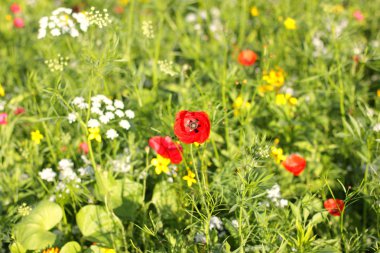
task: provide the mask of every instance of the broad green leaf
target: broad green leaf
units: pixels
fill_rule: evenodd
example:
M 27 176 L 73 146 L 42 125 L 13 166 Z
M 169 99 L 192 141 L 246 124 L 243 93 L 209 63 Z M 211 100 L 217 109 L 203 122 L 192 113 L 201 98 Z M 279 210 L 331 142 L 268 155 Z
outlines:
M 80 209 L 76 216 L 77 224 L 80 230 L 85 237 L 90 240 L 97 242 L 106 243 L 104 244 L 108 245 L 112 244 L 112 240 L 111 235 L 114 232 L 116 225 L 115 221 L 112 219 L 106 210 L 105 207 L 101 206 L 91 205 L 87 205 Z
M 35 225 L 39 226 L 42 230 L 49 230 L 55 226 L 61 221 L 63 214 L 61 207 L 57 204 L 49 201 L 42 201 L 34 208 L 30 214 L 23 219 L 21 223 L 24 224 L 28 224 Z
M 13 242 L 11 246 L 10 244 L 10 249 L 9 247 L 11 253 L 26 253 L 27 250 L 19 243 L 18 242 L 14 242 L 14 244 Z
M 42 229 L 39 225 L 33 224 L 23 223 L 19 223 L 21 224 L 16 225 L 14 231 L 14 236 L 16 241 L 23 247 L 28 250 L 38 250 L 46 248 L 53 245 L 56 239 L 56 235 L 53 233 Z
M 81 251 L 81 246 L 79 245 L 80 244 L 74 241 L 72 241 L 67 243 L 61 248 L 60 253 L 80 253 Z
M 175 187 L 175 185 L 168 183 L 164 181 L 159 183 L 155 186 L 153 194 L 152 201 L 159 211 L 161 215 L 165 218 L 169 218 L 173 217 L 173 215 L 177 213 L 179 209 L 179 204 L 178 206 L 179 201 L 177 191 Z
M 115 187 L 120 187 L 121 197 L 120 195 L 121 204 L 114 210 L 117 215 L 121 217 L 125 217 L 133 221 L 136 217 L 143 204 L 143 186 L 139 183 L 131 180 L 131 179 L 126 178 L 122 180 L 117 180 L 117 183 Z M 117 191 L 115 189 L 115 194 Z M 115 199 L 114 197 L 110 199 Z

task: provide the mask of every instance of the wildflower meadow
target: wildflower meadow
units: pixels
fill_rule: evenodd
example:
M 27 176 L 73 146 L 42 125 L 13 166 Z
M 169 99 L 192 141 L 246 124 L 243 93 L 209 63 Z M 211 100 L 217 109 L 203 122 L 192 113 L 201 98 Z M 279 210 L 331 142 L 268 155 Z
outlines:
M 178 252 L 329 253 L 373 253 L 380 251 L 380 0 L 47 0 L 1 0 L 0 9 L 0 252 L 23 253 L 63 253 Z

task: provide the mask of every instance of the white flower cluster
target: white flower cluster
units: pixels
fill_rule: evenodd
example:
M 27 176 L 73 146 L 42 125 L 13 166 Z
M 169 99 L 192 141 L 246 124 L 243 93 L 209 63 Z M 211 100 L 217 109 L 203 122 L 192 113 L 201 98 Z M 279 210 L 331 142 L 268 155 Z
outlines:
M 107 26 L 112 23 L 111 18 L 110 20 L 109 15 L 107 9 L 103 9 L 103 11 L 102 12 L 98 10 L 97 11 L 95 7 L 91 7 L 90 11 L 85 13 L 90 25 L 94 25 L 99 27 L 100 28 L 106 27 Z
M 224 29 L 220 18 L 220 11 L 218 8 L 214 7 L 210 9 L 210 15 L 205 11 L 200 11 L 197 13 L 189 13 L 185 18 L 186 21 L 191 24 L 194 24 L 194 30 L 200 35 L 203 40 L 208 40 L 208 36 L 206 34 L 208 29 L 213 36 L 216 40 L 220 40 L 222 39 L 223 29 Z M 209 26 L 207 27 L 203 27 L 207 25 Z
M 373 126 L 373 131 L 376 132 L 380 132 L 380 123 L 378 123 Z
M 113 171 L 120 173 L 125 173 L 130 171 L 131 169 L 131 156 L 128 149 L 126 149 L 128 148 L 124 149 L 124 154 L 121 154 L 116 157 L 116 159 L 111 161 L 111 164 Z
M 125 110 L 125 106 L 123 101 L 115 99 L 116 100 L 112 100 L 103 95 L 98 95 L 91 97 L 91 106 L 87 103 L 83 97 L 75 97 L 71 103 L 75 109 L 83 110 L 90 109 L 91 116 L 87 123 L 87 128 L 96 128 L 117 123 L 119 127 L 125 130 L 129 130 L 131 126 L 129 121 L 135 117 L 135 113 L 129 109 Z M 119 133 L 113 128 L 108 127 L 106 134 L 106 138 L 112 140 L 118 137 Z M 77 112 L 73 112 L 68 114 L 67 118 L 70 124 L 75 122 L 77 120 L 78 114 Z
M 85 168 L 79 168 L 78 170 L 80 177 L 74 170 L 74 163 L 69 159 L 61 159 L 58 164 L 58 172 L 59 170 L 58 179 L 58 183 L 56 186 L 56 192 L 61 193 L 63 192 L 68 193 L 71 191 L 69 185 L 79 188 L 79 184 L 82 182 L 81 177 L 93 176 L 94 172 L 92 167 L 87 165 Z M 51 168 L 44 168 L 39 174 L 40 178 L 48 182 L 56 182 L 57 173 Z
M 101 12 L 92 7 L 89 12 L 74 13 L 72 9 L 68 8 L 62 8 L 62 7 L 53 11 L 51 16 L 46 17 L 42 17 L 39 21 L 38 39 L 44 38 L 49 34 L 55 37 L 65 34 L 68 34 L 72 37 L 77 37 L 80 35 L 80 31 L 82 32 L 86 32 L 89 26 L 94 25 L 100 28 L 104 27 L 111 23 L 107 10 L 103 10 L 103 12 Z
M 68 65 L 68 61 L 69 59 L 68 57 L 64 57 L 59 54 L 58 54 L 57 58 L 53 59 L 45 60 L 45 64 L 47 65 L 51 72 L 57 72 L 55 71 L 62 72 L 64 68 L 64 67 Z
M 280 186 L 277 184 L 275 184 L 271 189 L 267 190 L 267 197 L 277 206 L 278 206 L 282 208 L 288 205 L 288 200 L 284 199 L 281 198 Z
M 173 63 L 172 61 L 164 60 L 159 60 L 158 63 L 160 71 L 161 71 L 166 74 L 170 76 L 175 76 L 177 74 L 173 69 Z
M 142 32 L 143 35 L 148 39 L 152 39 L 154 38 L 154 34 L 153 25 L 152 21 L 143 21 L 142 24 L 141 28 Z

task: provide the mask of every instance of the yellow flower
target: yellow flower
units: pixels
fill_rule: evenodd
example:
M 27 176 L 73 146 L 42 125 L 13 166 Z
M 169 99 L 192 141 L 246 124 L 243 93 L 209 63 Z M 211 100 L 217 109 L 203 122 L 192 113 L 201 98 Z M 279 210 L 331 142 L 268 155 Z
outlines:
M 57 248 L 50 248 L 45 250 L 41 253 L 59 253 L 59 249 Z
M 190 170 L 188 168 L 187 173 L 188 171 L 188 175 L 187 175 L 182 178 L 186 181 L 187 181 L 188 188 L 189 187 L 191 187 L 194 182 L 195 185 L 196 181 L 195 178 L 195 174 Z
M 100 131 L 99 127 L 95 127 L 97 128 L 90 128 L 88 129 L 89 133 L 88 138 L 91 142 L 91 140 L 96 140 L 97 142 L 101 142 L 101 138 Z
M 276 97 L 275 103 L 278 105 L 285 105 L 290 104 L 288 105 L 293 105 L 293 106 L 297 104 L 297 98 L 293 97 L 289 94 L 288 93 L 286 94 L 277 94 Z
M 283 153 L 283 152 L 282 148 L 278 148 L 274 146 L 273 145 L 271 152 L 272 156 L 275 160 L 276 163 L 279 164 L 286 159 L 286 157 Z
M 269 89 L 273 90 L 275 88 L 279 88 L 283 86 L 285 80 L 284 71 L 280 68 L 279 67 L 277 71 L 273 70 L 270 70 L 269 74 L 265 72 L 262 78 L 267 84 L 267 85 L 272 86 L 274 86 Z
M 39 132 L 41 131 L 38 130 L 31 132 L 31 139 L 34 143 L 39 144 L 41 143 L 41 140 L 45 137 Z
M 235 100 L 233 104 L 234 111 L 234 115 L 236 116 L 239 115 L 241 110 L 247 110 L 251 108 L 251 103 L 247 102 L 243 100 L 242 96 L 238 96 Z
M 12 20 L 12 16 L 8 14 L 8 15 L 5 16 L 5 18 L 7 21 L 11 21 Z
M 258 11 L 257 7 L 253 6 L 251 9 L 251 15 L 255 17 L 259 16 L 259 9 Z
M 129 2 L 129 0 L 118 0 L 118 3 L 121 5 L 126 6 Z
M 105 248 L 100 248 L 101 252 L 104 253 L 115 253 L 117 252 L 113 249 Z
M 380 89 L 378 89 L 377 92 L 377 97 L 380 97 Z
M 152 165 L 155 166 L 155 171 L 157 175 L 161 174 L 162 172 L 166 173 L 170 172 L 169 171 L 168 165 L 170 164 L 170 159 L 165 158 L 159 155 L 157 155 L 157 158 L 152 159 L 151 162 Z
M 5 95 L 5 91 L 2 85 L 0 83 L 0 97 L 4 97 Z
M 296 25 L 296 21 L 294 19 L 290 18 L 286 18 L 285 22 L 284 20 L 284 25 L 286 29 L 291 30 L 295 30 L 297 29 Z

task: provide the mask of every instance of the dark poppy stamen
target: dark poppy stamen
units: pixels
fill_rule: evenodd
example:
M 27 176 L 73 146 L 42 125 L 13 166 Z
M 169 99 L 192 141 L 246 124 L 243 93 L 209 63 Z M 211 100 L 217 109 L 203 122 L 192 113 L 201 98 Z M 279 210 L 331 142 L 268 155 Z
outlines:
M 189 131 L 195 131 L 196 133 L 198 132 L 197 128 L 199 127 L 198 120 L 190 120 L 188 124 L 187 123 L 187 127 L 191 130 Z

